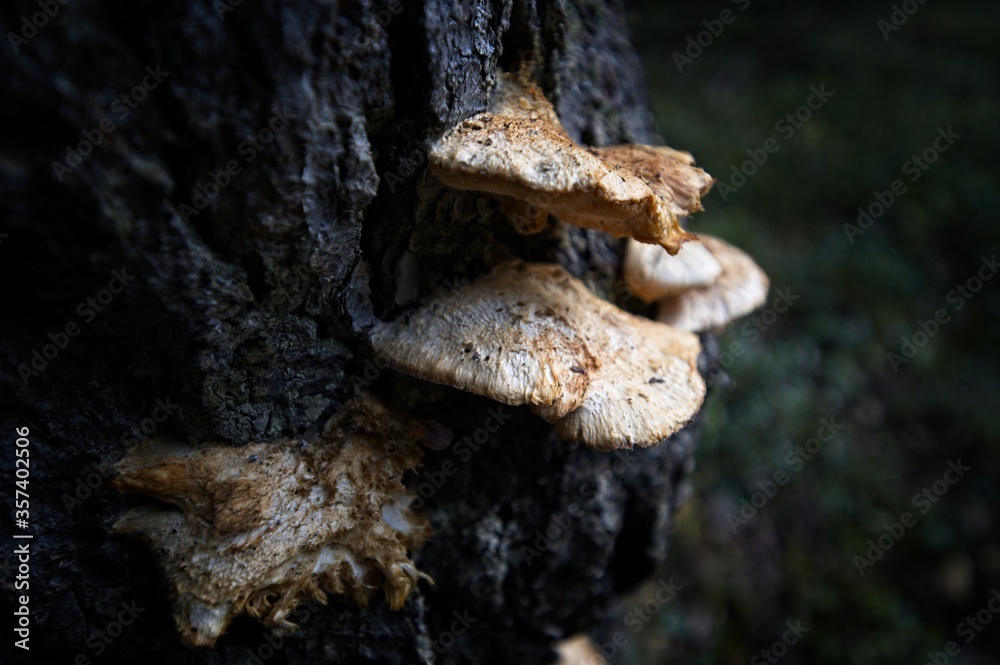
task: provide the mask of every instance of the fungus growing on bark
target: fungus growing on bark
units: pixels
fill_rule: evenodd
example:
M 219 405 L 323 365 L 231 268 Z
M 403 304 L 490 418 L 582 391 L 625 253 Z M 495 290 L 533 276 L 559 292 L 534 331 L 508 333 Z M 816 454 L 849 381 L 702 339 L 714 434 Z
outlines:
M 661 246 L 674 254 L 686 240 L 695 238 L 681 227 L 676 216 L 701 211 L 700 198 L 715 180 L 694 165 L 691 155 L 668 148 L 633 145 L 587 148 L 576 143 L 562 126 L 553 107 L 536 86 L 515 75 L 501 73 L 488 110 L 465 120 L 447 131 L 432 147 L 428 160 L 433 173 L 448 186 L 517 199 L 575 225 L 591 228 Z M 529 214 L 515 224 L 523 232 L 537 232 L 545 217 Z M 503 206 L 510 217 L 509 206 Z
M 432 433 L 419 423 L 401 422 L 390 411 L 368 398 L 348 404 L 315 441 L 290 440 L 239 447 L 208 445 L 196 449 L 145 443 L 134 447 L 119 464 L 115 485 L 120 491 L 145 494 L 177 508 L 149 505 L 132 509 L 117 522 L 114 530 L 146 541 L 157 556 L 173 597 L 175 622 L 183 639 L 191 645 L 211 647 L 235 617 L 245 613 L 282 632 L 296 627 L 288 618 L 298 603 L 309 598 L 325 603 L 327 593 L 350 594 L 363 606 L 381 582 L 388 606 L 399 610 L 420 578 L 431 579 L 416 569 L 407 552 L 422 543 L 430 532 L 428 522 L 408 509 L 412 497 L 400 481 L 404 472 L 419 465 L 422 452 L 418 442 Z
M 527 405 L 555 426 L 560 437 L 600 449 L 653 445 L 682 427 L 696 414 L 704 398 L 705 384 L 696 367 L 701 344 L 695 335 L 627 313 L 591 294 L 584 285 L 559 266 L 511 262 L 496 267 L 492 272 L 443 299 L 433 301 L 395 321 L 378 326 L 372 335 L 373 348 L 395 368 L 426 380 L 449 385 L 512 405 Z
M 610 164 L 628 169 L 644 180 L 666 208 L 679 218 L 703 210 L 700 198 L 709 192 L 715 180 L 703 170 L 695 166 L 695 160 L 691 153 L 664 146 L 651 146 L 631 144 L 591 148 L 593 152 Z
M 624 264 L 624 275 L 627 286 L 635 296 L 649 303 L 694 287 L 711 285 L 721 274 L 723 268 L 701 241 L 687 242 L 676 255 L 672 256 L 659 247 L 631 241 L 627 242 Z
M 554 665 L 607 665 L 607 661 L 595 645 L 589 636 L 585 634 L 580 634 L 561 641 L 555 645 L 556 650 L 559 655 L 559 661 Z
M 657 320 L 683 330 L 700 331 L 719 328 L 752 311 L 765 302 L 769 285 L 767 276 L 751 257 L 741 250 L 717 238 L 702 235 L 701 242 L 723 269 L 717 280 L 708 285 L 690 288 L 659 301 L 657 313 Z M 665 257 L 667 261 L 676 257 Z

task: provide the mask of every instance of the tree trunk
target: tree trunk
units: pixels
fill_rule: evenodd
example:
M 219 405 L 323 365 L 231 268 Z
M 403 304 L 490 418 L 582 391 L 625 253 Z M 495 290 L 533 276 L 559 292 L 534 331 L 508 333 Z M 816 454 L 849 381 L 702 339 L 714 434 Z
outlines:
M 542 236 L 519 236 L 486 199 L 437 186 L 425 170 L 428 143 L 448 126 L 485 108 L 499 69 L 531 68 L 571 134 L 585 144 L 656 143 L 637 57 L 627 40 L 622 5 L 601 0 L 459 0 L 303 2 L 54 2 L 6 2 L 3 8 L 2 119 L 0 264 L 3 272 L 3 477 L 14 484 L 15 427 L 30 428 L 30 512 L 31 554 L 30 591 L 14 591 L 17 562 L 11 554 L 3 562 L 5 600 L 30 595 L 32 662 L 157 663 L 461 663 L 551 663 L 553 642 L 582 630 L 603 636 L 618 597 L 647 578 L 664 558 L 678 480 L 691 464 L 696 435 L 691 427 L 656 447 L 613 455 L 564 444 L 526 408 L 500 407 L 510 418 L 488 437 L 483 425 L 497 403 L 376 367 L 363 331 L 378 319 L 391 319 L 445 283 L 471 279 L 506 257 L 561 264 L 605 298 L 615 298 L 622 242 L 596 231 L 553 225 Z M 297 632 L 281 640 L 250 618 L 237 619 L 212 652 L 187 649 L 177 638 L 165 587 L 149 548 L 111 533 L 110 526 L 135 499 L 116 492 L 106 476 L 136 440 L 224 441 L 234 445 L 311 436 L 361 389 L 406 414 L 437 421 L 476 446 L 429 451 L 409 484 L 421 497 L 434 534 L 413 558 L 437 584 L 422 583 L 401 611 L 392 612 L 379 597 L 366 611 L 344 596 L 310 607 Z M 6 633 L 3 662 L 28 662 Z

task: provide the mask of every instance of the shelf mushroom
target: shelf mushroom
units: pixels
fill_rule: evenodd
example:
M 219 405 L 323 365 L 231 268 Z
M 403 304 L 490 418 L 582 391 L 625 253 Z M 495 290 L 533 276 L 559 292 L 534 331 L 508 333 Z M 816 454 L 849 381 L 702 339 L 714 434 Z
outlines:
M 626 251 L 625 280 L 634 294 L 647 302 L 657 301 L 657 320 L 683 330 L 698 332 L 722 327 L 762 305 L 766 300 L 769 284 L 767 276 L 748 254 L 720 239 L 702 234 L 698 243 L 688 243 L 677 256 L 670 256 L 658 249 L 630 243 Z
M 429 381 L 446 384 L 509 404 L 530 406 L 534 412 L 554 424 L 560 437 L 602 450 L 653 445 L 683 427 L 698 411 L 705 396 L 705 384 L 696 367 L 701 347 L 697 336 L 623 311 L 596 296 L 560 266 L 509 261 L 469 285 L 373 330 L 372 346 L 391 366 Z
M 326 593 L 349 594 L 364 607 L 372 590 L 383 584 L 387 605 L 399 610 L 419 579 L 431 579 L 418 571 L 407 554 L 429 535 L 429 523 L 407 507 L 413 497 L 401 482 L 404 473 L 420 464 L 423 431 L 418 423 L 406 423 L 369 397 L 354 401 L 330 421 L 320 438 L 308 443 L 299 440 L 242 446 L 208 445 L 197 449 L 153 443 L 138 444 L 119 464 L 115 485 L 122 492 L 141 493 L 176 507 L 146 505 L 132 509 L 116 523 L 115 530 L 147 542 L 156 554 L 173 596 L 175 622 L 185 643 L 210 648 L 237 615 L 247 614 L 282 632 L 296 627 L 289 617 L 299 603 L 309 598 L 325 603 Z
M 722 273 L 723 267 L 702 242 L 698 240 L 685 243 L 676 255 L 671 256 L 659 247 L 630 241 L 626 244 L 624 274 L 627 286 L 634 295 L 647 302 L 652 302 L 670 296 L 676 295 L 690 288 L 711 285 Z
M 522 233 L 538 232 L 550 212 L 566 222 L 658 245 L 674 255 L 685 241 L 695 238 L 681 227 L 677 217 L 701 210 L 700 199 L 715 182 L 708 174 L 693 165 L 692 155 L 669 148 L 634 145 L 588 148 L 575 143 L 561 124 L 553 107 L 535 85 L 511 74 L 501 74 L 487 111 L 467 119 L 450 129 L 430 148 L 429 168 L 444 184 L 457 189 L 483 191 L 499 198 L 502 209 Z M 524 203 L 525 214 L 517 215 L 517 200 Z

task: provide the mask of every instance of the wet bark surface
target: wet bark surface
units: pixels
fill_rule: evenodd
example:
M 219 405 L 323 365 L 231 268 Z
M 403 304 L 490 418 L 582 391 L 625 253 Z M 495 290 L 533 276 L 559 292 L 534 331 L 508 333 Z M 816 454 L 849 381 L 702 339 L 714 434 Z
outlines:
M 161 663 L 549 663 L 553 641 L 584 629 L 600 634 L 621 595 L 649 576 L 663 559 L 680 476 L 693 465 L 694 426 L 657 447 L 612 456 L 556 441 L 549 425 L 527 412 L 375 366 L 365 333 L 376 320 L 392 318 L 442 288 L 473 278 L 508 257 L 560 263 L 605 298 L 621 298 L 621 242 L 598 232 L 551 224 L 541 236 L 519 237 L 487 198 L 446 190 L 426 173 L 426 149 L 444 128 L 485 108 L 498 69 L 531 68 L 572 135 L 585 143 L 656 142 L 639 63 L 627 39 L 622 8 L 617 2 L 500 1 L 185 3 L 79 1 L 55 7 L 39 28 L 38 3 L 8 2 L 0 11 L 3 26 L 0 173 L 2 305 L 2 410 L 4 469 L 14 469 L 14 427 L 29 427 L 31 446 L 31 657 L 39 662 Z M 421 585 L 402 611 L 390 612 L 380 597 L 365 611 L 344 597 L 300 609 L 298 633 L 279 639 L 247 617 L 234 623 L 213 651 L 192 651 L 178 642 L 165 586 L 146 547 L 109 533 L 111 525 L 134 500 L 116 492 L 107 478 L 112 465 L 140 438 L 243 443 L 311 436 L 360 389 L 372 393 L 405 414 L 437 421 L 456 434 L 449 449 L 427 452 L 424 466 L 410 480 L 435 531 L 414 559 L 437 583 Z M 13 599 L 16 565 L 8 554 L 2 572 L 5 604 Z M 5 638 L 1 653 L 23 658 Z

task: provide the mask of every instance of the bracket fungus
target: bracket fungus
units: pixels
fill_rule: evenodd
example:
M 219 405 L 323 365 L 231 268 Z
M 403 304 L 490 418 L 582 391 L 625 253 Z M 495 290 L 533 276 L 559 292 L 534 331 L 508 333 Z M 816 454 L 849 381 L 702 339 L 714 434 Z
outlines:
M 235 617 L 245 613 L 282 632 L 296 627 L 288 617 L 298 603 L 309 598 L 325 603 L 327 593 L 351 594 L 363 607 L 381 580 L 389 607 L 400 609 L 420 578 L 431 579 L 416 569 L 407 552 L 427 539 L 429 524 L 407 508 L 412 497 L 401 483 L 404 472 L 417 466 L 422 458 L 420 442 L 427 434 L 421 423 L 402 423 L 387 409 L 367 398 L 353 402 L 332 419 L 315 442 L 292 440 L 238 447 L 210 445 L 195 449 L 145 443 L 134 447 L 119 464 L 115 484 L 121 491 L 144 494 L 176 507 L 147 505 L 130 510 L 114 525 L 117 532 L 132 535 L 148 543 L 156 554 L 174 600 L 174 619 L 184 641 L 195 646 L 212 646 Z
M 648 284 L 667 273 L 651 269 L 654 264 L 646 264 L 647 274 L 651 275 L 643 292 L 635 291 L 637 295 L 649 301 L 665 295 L 658 303 L 657 320 L 683 330 L 698 332 L 722 327 L 762 305 L 766 300 L 769 284 L 767 276 L 751 257 L 741 250 L 715 237 L 702 235 L 700 239 L 702 244 L 721 268 L 721 273 L 711 283 L 678 290 L 672 296 L 662 292 L 650 292 Z M 667 265 L 678 257 L 662 257 L 659 266 Z M 639 269 L 635 263 L 627 264 L 626 271 Z
M 543 227 L 548 212 L 566 222 L 659 245 L 674 255 L 685 241 L 695 238 L 681 227 L 677 217 L 701 210 L 700 198 L 715 182 L 708 174 L 693 165 L 692 155 L 665 147 L 630 145 L 590 148 L 577 144 L 564 129 L 553 107 L 537 86 L 514 74 L 501 74 L 487 110 L 467 119 L 445 132 L 432 146 L 429 156 L 430 169 L 444 184 L 457 189 L 480 191 L 525 202 L 535 211 L 523 216 L 511 215 L 511 205 L 505 199 L 501 208 L 515 220 L 519 232 L 534 233 Z
M 710 285 L 722 274 L 722 266 L 700 240 L 686 243 L 676 255 L 672 256 L 658 247 L 631 241 L 627 242 L 624 264 L 624 275 L 628 288 L 634 295 L 647 302 L 651 302 L 680 293 L 693 287 Z
M 378 326 L 371 337 L 375 351 L 397 369 L 429 381 L 446 384 L 512 405 L 529 405 L 535 413 L 554 423 L 560 437 L 603 450 L 655 444 L 684 426 L 698 411 L 705 396 L 705 384 L 696 367 L 701 347 L 697 336 L 623 311 L 596 296 L 560 266 L 509 261 L 496 267 L 492 272 L 444 298 L 432 302 L 392 322 Z

